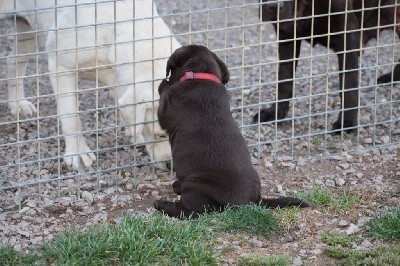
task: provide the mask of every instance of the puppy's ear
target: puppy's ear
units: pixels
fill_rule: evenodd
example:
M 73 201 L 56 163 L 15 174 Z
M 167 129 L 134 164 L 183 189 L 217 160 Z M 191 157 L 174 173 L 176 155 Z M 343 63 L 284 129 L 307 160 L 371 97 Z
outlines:
M 221 73 L 221 81 L 223 84 L 227 84 L 230 78 L 230 74 L 228 69 L 226 65 L 217 55 L 213 54 L 214 58 L 219 66 Z
M 170 86 L 171 84 L 168 80 L 164 79 L 163 79 L 158 88 L 159 95 L 161 96 L 162 92 Z
M 172 57 L 172 56 L 168 59 L 166 73 L 165 72 L 165 77 L 168 78 L 168 77 L 171 73 L 171 71 L 174 71 L 176 67 L 175 64 L 175 63 L 172 59 L 171 61 Z
M 188 46 L 184 46 L 175 50 L 174 52 L 170 57 L 167 62 L 166 72 L 167 78 L 171 73 L 172 71 L 181 66 L 189 59 L 191 54 L 190 53 L 191 48 Z

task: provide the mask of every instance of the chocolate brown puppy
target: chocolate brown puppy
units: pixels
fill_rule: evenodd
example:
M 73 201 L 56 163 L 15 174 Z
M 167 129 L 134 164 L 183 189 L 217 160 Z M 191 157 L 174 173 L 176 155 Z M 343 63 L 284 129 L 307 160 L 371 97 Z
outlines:
M 154 203 L 155 208 L 173 217 L 197 217 L 202 213 L 214 210 L 221 211 L 228 205 L 243 205 L 251 203 L 261 203 L 270 208 L 294 205 L 305 207 L 310 206 L 305 202 L 295 198 L 286 197 L 274 199 L 263 199 L 261 195 L 260 179 L 251 162 L 248 149 L 239 129 L 230 112 L 229 98 L 225 85 L 229 79 L 229 73 L 225 64 L 212 52 L 207 47 L 196 45 L 189 45 L 176 50 L 169 59 L 167 65 L 167 77 L 170 73 L 169 81 L 165 80 L 159 85 L 160 101 L 158 116 L 160 125 L 169 135 L 177 180 L 173 185 L 174 192 L 181 196 L 180 201 L 174 202 L 158 200 Z
M 400 26 L 395 27 L 397 21 L 400 17 L 400 8 L 395 7 L 397 0 L 372 0 L 368 1 L 358 0 L 263 0 L 261 7 L 262 21 L 273 21 L 276 33 L 279 37 L 278 52 L 280 61 L 278 75 L 279 82 L 278 87 L 278 106 L 273 105 L 267 109 L 263 109 L 253 117 L 254 122 L 263 122 L 285 118 L 289 109 L 289 101 L 284 101 L 293 97 L 293 84 L 294 68 L 296 68 L 302 40 L 306 40 L 313 45 L 320 44 L 332 49 L 338 55 L 339 65 L 340 91 L 345 90 L 341 95 L 344 111 L 339 116 L 338 120 L 333 124 L 332 129 L 339 133 L 342 129 L 348 132 L 356 132 L 358 99 L 358 59 L 360 52 L 360 39 L 363 46 L 370 40 L 377 37 L 379 30 L 395 29 L 398 35 L 400 31 Z M 379 77 L 378 83 L 391 82 L 392 78 L 392 73 Z M 400 80 L 400 68 L 398 64 L 393 71 L 393 80 Z

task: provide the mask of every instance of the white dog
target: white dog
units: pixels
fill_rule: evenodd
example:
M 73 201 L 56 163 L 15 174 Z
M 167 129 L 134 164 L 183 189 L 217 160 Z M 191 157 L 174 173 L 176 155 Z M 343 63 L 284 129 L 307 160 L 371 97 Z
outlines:
M 21 34 L 16 35 L 16 57 L 8 58 L 8 72 L 9 106 L 12 114 L 31 115 L 36 112 L 35 106 L 24 98 L 23 82 L 18 82 L 12 77 L 24 75 L 30 55 L 36 52 L 36 40 L 42 41 L 48 54 L 48 63 L 51 83 L 57 98 L 58 114 L 60 118 L 65 139 L 65 148 L 64 161 L 77 170 L 84 164 L 88 168 L 96 158 L 88 146 L 82 134 L 81 123 L 78 112 L 79 103 L 77 90 L 78 78 L 86 78 L 95 79 L 109 86 L 116 86 L 111 94 L 119 104 L 121 116 L 126 125 L 127 131 L 132 143 L 140 143 L 151 141 L 164 134 L 156 121 L 159 95 L 157 91 L 159 80 L 165 77 L 165 68 L 167 60 L 171 53 L 181 46 L 160 16 L 152 0 L 0 0 L 0 18 L 16 16 L 17 32 Z M 167 141 L 151 144 L 146 144 L 146 148 L 153 160 L 165 160 L 171 157 L 170 147 Z M 157 166 L 163 169 L 165 164 Z

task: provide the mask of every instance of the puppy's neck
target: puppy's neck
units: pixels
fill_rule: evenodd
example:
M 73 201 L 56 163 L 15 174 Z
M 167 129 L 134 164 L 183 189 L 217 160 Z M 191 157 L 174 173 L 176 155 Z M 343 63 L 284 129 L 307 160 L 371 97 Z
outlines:
M 217 83 L 221 83 L 221 81 L 216 75 L 208 73 L 196 73 L 192 71 L 187 71 L 184 76 L 183 75 L 180 79 L 180 82 L 183 82 L 187 80 L 196 79 L 206 80 L 210 80 Z

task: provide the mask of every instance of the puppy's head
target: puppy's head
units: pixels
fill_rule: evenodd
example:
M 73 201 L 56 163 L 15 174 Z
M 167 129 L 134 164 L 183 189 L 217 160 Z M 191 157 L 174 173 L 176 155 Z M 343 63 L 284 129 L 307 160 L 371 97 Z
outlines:
M 218 58 L 216 54 L 210 51 L 207 47 L 199 45 L 188 45 L 180 48 L 175 51 L 170 57 L 167 63 L 166 71 L 166 75 L 169 76 L 170 74 L 169 82 L 172 84 L 179 82 L 180 78 L 188 71 L 199 72 L 203 72 L 213 74 L 217 76 L 221 81 L 224 85 L 228 82 L 230 77 L 228 69 L 224 62 Z

